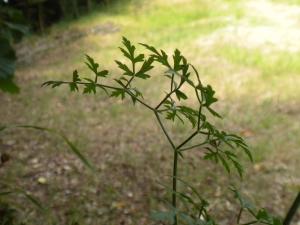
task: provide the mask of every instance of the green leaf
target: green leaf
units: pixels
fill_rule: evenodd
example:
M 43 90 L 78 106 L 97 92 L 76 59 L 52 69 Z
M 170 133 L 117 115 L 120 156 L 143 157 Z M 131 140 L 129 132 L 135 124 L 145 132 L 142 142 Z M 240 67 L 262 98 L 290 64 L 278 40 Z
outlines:
M 65 82 L 59 81 L 49 81 L 45 82 L 41 85 L 44 86 L 51 86 L 53 88 L 57 87 L 63 84 Z
M 273 224 L 271 225 L 282 225 L 283 224 L 280 218 L 275 217 L 274 219 L 273 217 Z
M 16 57 L 15 52 L 8 39 L 5 38 L 0 36 L 0 50 L 1 48 L 0 55 L 0 79 L 12 79 L 14 74 L 15 68 Z
M 143 46 L 154 54 L 150 55 L 153 57 L 154 61 L 160 62 L 163 65 L 167 66 L 168 68 L 172 68 L 171 67 L 168 62 L 168 57 L 166 53 L 162 50 L 161 51 L 160 49 L 161 53 L 157 52 L 159 51 L 157 50 L 152 46 L 145 44 L 141 43 L 139 44 Z
M 131 44 L 131 43 L 127 38 L 123 37 L 122 40 L 123 40 L 122 42 L 124 46 L 125 46 L 128 51 L 128 55 L 131 56 L 128 58 L 132 61 L 134 61 L 134 55 L 135 49 L 136 49 L 134 45 Z M 125 53 L 124 55 L 126 56 Z
M 243 177 L 244 170 L 243 169 L 242 165 L 236 160 L 231 160 L 238 173 L 241 178 Z
M 188 97 L 187 98 L 186 94 L 181 91 L 177 89 L 175 92 L 176 95 L 179 101 L 182 99 L 186 100 Z
M 15 84 L 13 80 L 15 69 L 16 57 L 15 52 L 8 39 L 0 36 L 0 50 L 1 48 L 0 55 L 0 90 L 11 93 L 19 93 L 19 87 Z
M 144 79 L 146 79 L 150 77 L 151 76 L 146 73 L 149 71 L 153 68 L 152 64 L 154 60 L 154 58 L 153 57 L 149 57 L 149 59 L 144 61 L 144 62 L 140 69 L 135 75 L 137 77 Z
M 211 160 L 215 162 L 216 163 L 218 163 L 218 160 L 217 153 L 211 150 L 210 148 L 206 147 L 205 149 L 209 150 L 207 151 L 209 152 L 205 152 L 204 159 L 207 160 Z
M 245 146 L 241 144 L 238 146 L 241 147 L 244 151 L 246 155 L 247 155 L 251 162 L 253 162 L 253 159 L 252 154 L 249 149 L 248 146 Z
M 207 107 L 208 111 L 214 116 L 219 117 L 217 118 L 222 118 L 222 116 L 212 109 L 213 108 Z
M 70 91 L 77 91 L 79 90 L 77 85 L 76 83 L 81 81 L 81 79 L 79 77 L 78 71 L 76 70 L 73 71 L 72 83 L 69 83 Z
M 143 46 L 147 49 L 152 52 L 155 57 L 160 56 L 160 52 L 159 54 L 158 50 L 155 49 L 155 47 L 145 44 L 141 43 L 138 43 Z
M 125 92 L 126 94 L 125 90 L 121 89 L 117 89 L 119 90 L 115 90 L 111 93 L 111 97 L 117 97 L 121 96 L 122 101 L 125 97 Z
M 261 209 L 257 212 L 256 219 L 258 219 L 260 221 L 270 221 L 271 219 L 271 218 L 265 209 Z
M 230 169 L 229 165 L 222 155 L 220 153 L 216 155 L 219 157 L 219 158 L 222 164 L 228 173 L 230 173 Z
M 200 87 L 200 89 L 202 92 L 205 99 L 205 101 L 204 106 L 208 107 L 215 102 L 217 102 L 218 99 L 214 97 L 215 92 L 210 85 L 207 85 L 207 87 Z
M 117 60 L 114 61 L 118 64 L 118 67 L 125 72 L 122 73 L 124 74 L 122 75 L 133 76 L 133 72 L 129 69 L 127 65 L 124 64 Z
M 5 192 L 0 192 L 0 196 L 3 196 L 8 195 L 14 193 L 11 191 L 3 191 Z
M 134 105 L 136 102 L 138 97 L 142 97 L 143 99 L 143 96 L 141 92 L 136 88 L 133 88 L 129 89 L 129 90 L 132 95 L 131 94 L 131 98 L 133 102 Z
M 97 73 L 97 69 L 98 71 L 99 64 L 95 62 L 93 58 L 86 54 L 87 63 L 86 61 L 85 63 L 96 75 Z
M 185 106 L 178 106 L 177 108 L 179 113 L 188 119 L 189 121 L 192 125 L 194 127 L 196 126 L 198 117 L 198 111 L 195 110 L 189 107 Z
M 93 82 L 89 83 L 83 85 L 85 86 L 83 92 L 84 94 L 87 93 L 89 94 L 92 93 L 96 94 L 96 84 Z
M 234 196 L 237 200 L 238 199 L 239 202 L 242 208 L 247 209 L 253 211 L 255 210 L 255 208 L 251 201 L 242 195 L 240 193 L 234 186 L 231 186 L 230 189 L 232 192 L 233 190 Z
M 64 134 L 60 133 L 60 135 L 67 144 L 72 151 L 81 161 L 84 164 L 89 168 L 92 170 L 95 170 L 94 166 L 92 165 L 80 151 Z
M 71 83 L 69 83 L 70 91 L 75 92 L 73 91 L 78 91 L 79 90 L 77 84 L 73 82 Z
M 20 92 L 20 89 L 15 83 L 12 79 L 0 79 L 0 90 L 4 91 L 2 92 L 7 92 L 11 94 L 16 94 Z
M 132 56 L 131 57 L 130 53 L 127 52 L 124 48 L 120 47 L 118 48 L 122 51 L 123 55 L 131 61 L 133 61 Z
M 176 111 L 174 110 L 172 111 L 168 111 L 166 117 L 166 119 L 174 121 L 176 116 Z
M 23 194 L 29 201 L 39 209 L 43 211 L 47 210 L 46 209 L 40 202 L 39 200 L 30 194 L 26 193 L 25 191 L 19 190 L 19 192 Z
M 6 129 L 8 127 L 4 125 L 0 125 L 0 131 L 2 131 Z
M 79 77 L 78 71 L 76 70 L 74 70 L 73 73 L 72 81 L 75 83 L 78 82 L 82 81 L 81 80 Z
M 180 63 L 182 59 L 182 56 L 180 51 L 177 49 L 174 51 L 173 59 L 174 63 L 174 67 L 173 67 L 175 71 L 178 71 L 183 68 L 181 67 Z
M 144 54 L 139 54 L 138 56 L 134 58 L 133 62 L 137 63 L 138 62 L 143 62 L 144 60 Z
M 152 219 L 157 221 L 166 222 L 173 224 L 175 220 L 176 212 L 174 211 L 158 212 L 159 211 L 155 212 L 152 212 L 150 216 L 151 216 Z
M 107 70 L 101 70 L 103 71 L 97 72 L 97 76 L 104 77 L 106 77 L 108 75 L 109 71 Z
M 80 159 L 82 163 L 92 170 L 95 170 L 94 166 L 92 165 L 80 151 L 64 134 L 55 130 L 38 126 L 26 125 L 19 125 L 21 126 L 17 126 L 17 127 L 33 129 L 44 131 L 54 134 L 55 134 L 61 137 L 68 146 L 74 155 L 75 155 Z
M 17 31 L 23 34 L 27 34 L 29 31 L 28 27 L 24 25 L 15 23 L 7 22 L 3 22 L 4 26 L 5 25 L 12 30 Z

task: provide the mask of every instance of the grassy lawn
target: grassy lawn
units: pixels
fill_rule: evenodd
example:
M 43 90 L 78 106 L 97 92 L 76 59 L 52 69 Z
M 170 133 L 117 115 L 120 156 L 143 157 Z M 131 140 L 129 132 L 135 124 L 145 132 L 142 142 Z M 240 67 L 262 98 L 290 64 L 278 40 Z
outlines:
M 28 191 L 49 208 L 47 212 L 38 212 L 21 194 L 7 199 L 17 208 L 28 223 L 37 224 L 59 221 L 59 224 L 71 224 L 73 220 L 83 224 L 115 225 L 120 224 L 154 224 L 149 218 L 149 212 L 162 207 L 158 199 L 166 194 L 156 180 L 169 185 L 172 151 L 151 114 L 138 105 L 134 107 L 130 102 L 107 98 L 105 94 L 89 95 L 69 93 L 67 88 L 53 89 L 39 87 L 44 81 L 55 79 L 68 80 L 74 68 L 83 73 L 88 72 L 83 62 L 85 53 L 94 57 L 100 65 L 116 74 L 120 73 L 113 61 L 122 57 L 118 49 L 123 35 L 135 42 L 149 43 L 170 53 L 177 47 L 198 68 L 204 81 L 214 87 L 220 101 L 215 107 L 226 119 L 214 121 L 218 127 L 243 135 L 251 147 L 255 160 L 254 165 L 243 159 L 247 171 L 242 182 L 234 174 L 228 175 L 218 166 L 203 160 L 200 152 L 195 151 L 185 157 L 179 175 L 189 181 L 210 201 L 210 209 L 221 224 L 233 224 L 232 218 L 237 211 L 236 204 L 226 185 L 234 182 L 257 204 L 280 216 L 284 216 L 286 211 L 300 186 L 299 174 L 300 168 L 300 57 L 297 43 L 289 49 L 289 38 L 293 38 L 292 32 L 281 42 L 288 43 L 280 48 L 277 42 L 270 45 L 261 32 L 267 30 L 279 35 L 285 31 L 275 19 L 252 9 L 251 3 L 256 1 L 222 0 L 210 1 L 206 0 L 138 1 L 131 0 L 124 4 L 116 3 L 110 8 L 100 8 L 76 21 L 63 22 L 53 27 L 44 36 L 32 36 L 23 41 L 19 49 L 25 49 L 17 69 L 17 81 L 21 88 L 21 94 L 12 96 L 1 93 L 0 98 L 1 104 L 0 113 L 5 124 L 30 124 L 53 128 L 65 133 L 97 167 L 97 173 L 93 174 L 85 168 L 77 158 L 68 152 L 67 147 L 58 137 L 34 130 L 13 129 L 3 132 L 0 140 L 13 158 L 5 166 L 0 168 L 0 177 L 13 185 Z M 162 70 L 157 69 L 148 83 L 137 83 L 144 91 L 146 97 L 152 105 L 164 94 L 163 89 L 166 85 Z M 167 124 L 172 136 L 179 143 L 188 127 L 182 125 Z M 232 31 L 246 27 L 250 34 L 243 36 L 230 36 Z M 277 10 L 275 1 L 265 1 Z M 294 5 L 285 5 L 292 11 L 298 8 Z M 78 32 L 84 35 L 76 38 L 69 38 Z M 248 37 L 257 36 L 260 42 Z M 46 182 L 39 182 L 45 177 Z M 30 54 L 29 50 L 37 53 Z

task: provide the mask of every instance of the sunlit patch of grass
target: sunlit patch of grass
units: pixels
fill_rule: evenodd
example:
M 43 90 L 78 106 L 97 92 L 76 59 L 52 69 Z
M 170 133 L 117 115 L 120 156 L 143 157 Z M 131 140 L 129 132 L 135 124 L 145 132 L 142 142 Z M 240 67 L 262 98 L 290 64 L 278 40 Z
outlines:
M 271 0 L 275 3 L 280 3 L 292 5 L 300 5 L 300 0 Z
M 246 79 L 241 93 L 260 93 L 264 96 L 278 96 L 286 98 L 289 97 L 295 97 L 300 95 L 299 90 L 298 92 L 297 87 L 300 83 L 299 73 L 300 75 L 300 55 L 296 53 L 282 52 L 275 52 L 265 53 L 258 49 L 251 49 L 239 47 L 233 45 L 217 46 L 214 51 L 216 56 L 226 60 L 230 64 L 237 68 L 234 70 L 241 70 L 242 74 L 244 69 L 249 71 L 244 76 L 241 74 L 241 78 Z
M 219 55 L 225 58 L 232 63 L 237 64 L 242 66 L 254 68 L 260 70 L 263 76 L 281 76 L 289 74 L 295 74 L 295 75 L 300 73 L 300 57 L 299 53 L 292 53 L 281 51 L 283 52 L 268 52 L 264 53 L 259 49 L 251 49 L 234 46 L 223 46 L 216 50 Z

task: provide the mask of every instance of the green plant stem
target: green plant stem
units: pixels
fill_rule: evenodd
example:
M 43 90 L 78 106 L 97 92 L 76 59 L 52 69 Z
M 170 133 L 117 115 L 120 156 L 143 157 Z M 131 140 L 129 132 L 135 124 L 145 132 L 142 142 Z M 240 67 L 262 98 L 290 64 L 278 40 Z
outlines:
M 132 71 L 133 75 L 128 82 L 125 87 L 127 88 L 135 77 L 135 64 L 136 63 L 132 62 Z
M 298 192 L 298 194 L 293 203 L 286 216 L 284 220 L 283 225 L 289 225 L 292 221 L 293 218 L 296 213 L 296 212 L 300 205 L 300 192 Z
M 154 113 L 158 121 L 160 126 L 168 140 L 172 147 L 175 152 L 176 150 L 176 148 L 174 144 L 166 130 L 157 112 L 155 110 Z
M 241 223 L 240 222 L 240 220 L 242 215 L 243 209 L 242 207 L 239 211 L 237 218 L 237 224 Z
M 197 147 L 202 146 L 208 143 L 209 142 L 205 141 L 199 144 L 193 145 L 188 147 L 182 148 L 181 147 L 180 152 L 192 149 Z
M 172 205 L 176 210 L 177 202 L 177 194 L 176 196 L 177 190 L 177 178 L 176 180 L 177 174 L 178 156 L 178 152 L 174 144 L 166 130 L 157 112 L 158 111 L 154 111 L 156 117 L 158 121 L 160 126 L 168 140 L 172 147 L 174 151 L 173 167 L 172 178 Z M 175 213 L 174 221 L 174 225 L 177 225 L 177 216 Z
M 249 225 L 254 224 L 258 222 L 256 219 L 255 221 L 252 221 L 247 223 L 241 224 L 244 225 Z
M 156 110 L 159 109 L 160 106 L 174 93 L 176 89 L 174 89 L 174 90 L 167 94 L 163 99 L 155 108 Z
M 157 111 L 161 105 L 174 93 L 178 90 L 179 90 L 183 83 L 180 83 L 178 87 L 170 91 L 161 101 L 155 108 Z M 173 83 L 173 79 L 174 79 L 173 77 L 172 81 Z M 171 88 L 173 88 L 172 85 Z
M 152 111 L 155 111 L 155 109 L 149 105 L 138 98 L 129 91 L 131 90 L 128 90 L 124 85 L 124 88 L 122 88 L 106 85 L 102 84 L 98 84 L 97 82 L 96 86 L 101 88 L 105 88 L 115 90 L 124 90 L 125 88 L 126 93 L 127 93 L 131 96 L 133 97 L 140 103 Z M 90 83 L 84 82 L 76 82 L 76 84 L 85 85 Z M 74 82 L 67 82 L 65 81 L 60 83 L 65 84 L 70 84 Z
M 177 190 L 177 174 L 178 166 L 177 168 L 178 162 L 178 153 L 175 149 L 174 151 L 174 155 L 173 168 L 173 175 L 172 182 L 173 180 L 172 191 L 173 189 L 172 196 L 172 204 L 175 209 L 177 209 L 177 204 L 176 199 L 177 201 L 177 194 L 176 196 Z M 177 225 L 177 216 L 175 213 L 174 221 L 174 225 Z
M 198 134 L 198 131 L 195 131 L 195 132 L 191 134 L 188 138 L 179 145 L 178 146 L 176 149 L 179 149 L 187 143 L 195 136 Z

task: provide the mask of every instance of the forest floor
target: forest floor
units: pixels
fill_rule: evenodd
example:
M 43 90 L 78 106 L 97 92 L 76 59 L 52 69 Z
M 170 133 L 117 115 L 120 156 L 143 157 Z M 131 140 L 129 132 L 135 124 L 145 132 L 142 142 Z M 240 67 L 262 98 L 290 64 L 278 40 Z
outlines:
M 74 68 L 85 74 L 84 54 L 88 54 L 95 58 L 102 66 L 116 74 L 120 72 L 113 60 L 122 58 L 117 47 L 121 45 L 121 37 L 125 36 L 135 43 L 149 43 L 170 53 L 176 48 L 180 49 L 190 62 L 199 69 L 202 79 L 213 86 L 219 100 L 215 107 L 225 119 L 215 121 L 216 126 L 239 134 L 247 139 L 254 157 L 253 165 L 242 157 L 243 163 L 247 169 L 242 182 L 235 173 L 228 175 L 220 166 L 203 160 L 199 151 L 191 152 L 180 161 L 179 176 L 193 184 L 209 201 L 212 214 L 224 225 L 233 225 L 238 206 L 227 186 L 234 183 L 254 202 L 274 214 L 283 217 L 300 187 L 300 30 L 300 3 L 295 0 L 284 1 L 256 0 L 247 1 L 237 0 L 172 0 L 136 1 L 132 0 L 125 4 L 117 3 L 108 8 L 98 9 L 76 21 L 66 21 L 52 27 L 44 35 L 27 37 L 18 47 L 19 62 L 16 76 L 22 92 L 18 95 L 0 94 L 1 107 L 0 112 L 4 124 L 30 124 L 56 129 L 66 134 L 97 168 L 96 174 L 91 172 L 72 154 L 60 138 L 40 131 L 20 129 L 12 129 L 1 132 L 0 151 L 6 151 L 12 158 L 0 168 L 1 181 L 26 191 L 34 196 L 50 210 L 42 214 L 21 195 L 12 195 L 7 199 L 19 212 L 28 224 L 46 224 L 55 221 L 64 225 L 77 221 L 81 225 L 145 225 L 154 224 L 148 216 L 151 211 L 162 207 L 158 199 L 167 196 L 160 183 L 170 184 L 170 173 L 172 166 L 172 152 L 153 115 L 139 105 L 133 106 L 129 100 L 121 101 L 107 98 L 105 94 L 87 95 L 70 93 L 67 88 L 41 88 L 41 84 L 48 80 L 69 80 Z M 163 90 L 167 81 L 160 75 L 155 75 L 147 83 L 139 82 L 150 103 L 155 103 L 158 98 L 164 95 Z M 176 142 L 180 142 L 189 126 L 169 124 L 169 129 Z M 300 214 L 295 220 L 300 221 Z

